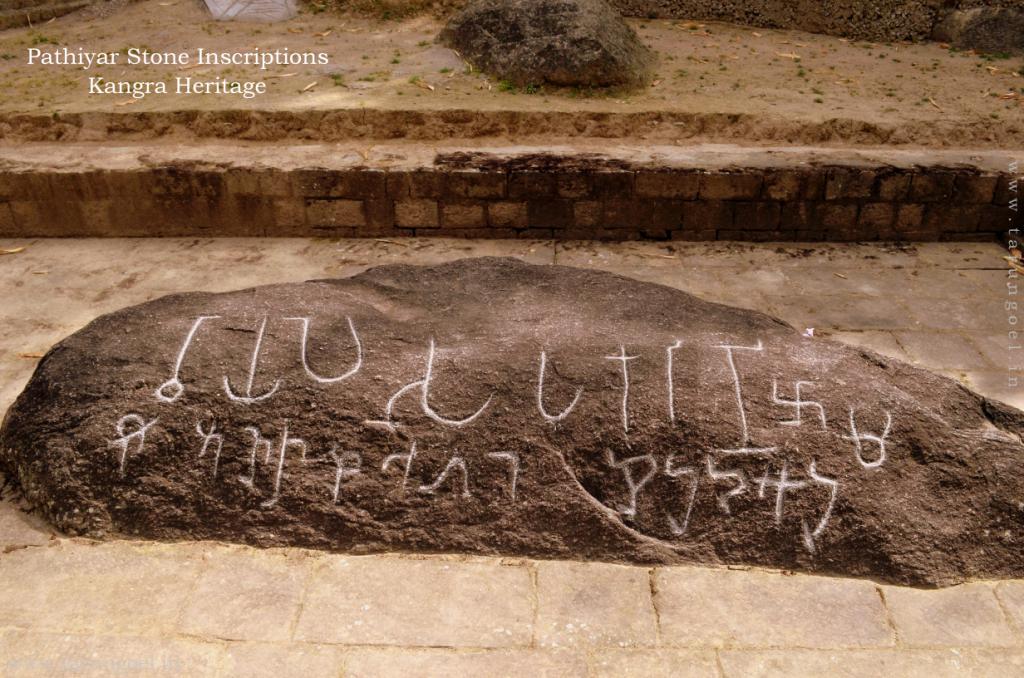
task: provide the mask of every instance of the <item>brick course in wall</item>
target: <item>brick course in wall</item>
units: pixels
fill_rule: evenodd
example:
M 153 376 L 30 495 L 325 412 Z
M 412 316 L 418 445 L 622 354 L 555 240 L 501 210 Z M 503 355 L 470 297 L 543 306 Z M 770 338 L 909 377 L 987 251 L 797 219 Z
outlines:
M 1009 175 L 972 169 L 816 166 L 804 168 L 743 167 L 711 170 L 670 168 L 517 170 L 514 166 L 467 169 L 439 166 L 415 169 L 292 169 L 266 168 L 194 169 L 175 167 L 114 170 L 0 172 L 0 236 L 187 236 L 196 235 L 365 237 L 423 235 L 487 238 L 531 237 L 610 240 L 870 241 L 875 240 L 994 240 L 1007 229 Z

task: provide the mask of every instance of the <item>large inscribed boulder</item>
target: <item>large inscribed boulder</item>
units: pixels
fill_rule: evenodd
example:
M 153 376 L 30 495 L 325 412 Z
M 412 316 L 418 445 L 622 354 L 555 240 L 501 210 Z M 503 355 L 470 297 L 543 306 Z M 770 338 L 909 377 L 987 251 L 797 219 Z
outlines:
M 95 536 L 132 535 L 158 539 L 217 539 L 261 545 L 298 545 L 338 551 L 464 552 L 651 563 L 680 562 L 750 564 L 859 576 L 917 585 L 944 585 L 976 577 L 1024 576 L 1022 445 L 1024 414 L 970 392 L 955 382 L 867 351 L 803 335 L 780 321 L 758 313 L 709 303 L 676 290 L 600 272 L 487 258 L 429 267 L 386 266 L 346 279 L 275 285 L 222 294 L 194 293 L 169 296 L 99 318 L 52 348 L 7 416 L 0 432 L 0 465 L 54 524 L 70 533 Z
M 652 54 L 612 7 L 603 0 L 476 0 L 451 19 L 440 35 L 440 39 L 481 71 L 521 86 L 548 84 L 563 86 L 598 87 L 641 84 L 648 77 L 653 60 Z

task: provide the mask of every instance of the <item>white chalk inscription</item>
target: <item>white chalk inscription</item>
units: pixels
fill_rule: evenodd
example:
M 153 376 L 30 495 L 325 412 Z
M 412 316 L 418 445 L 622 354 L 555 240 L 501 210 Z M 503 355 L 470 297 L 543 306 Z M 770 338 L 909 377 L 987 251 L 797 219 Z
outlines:
M 771 426 L 808 440 L 838 445 L 858 473 L 877 473 L 894 451 L 895 416 L 885 408 L 830 406 L 827 385 L 780 375 L 759 387 L 745 382 L 743 367 L 767 354 L 764 341 L 716 343 L 706 347 L 720 358 L 714 368 L 732 392 L 721 400 L 736 429 L 729 439 L 710 449 L 635 451 L 628 441 L 645 417 L 657 416 L 673 430 L 681 426 L 686 413 L 676 403 L 684 388 L 674 370 L 690 344 L 677 339 L 651 352 L 611 342 L 606 354 L 590 356 L 594 364 L 607 366 L 609 387 L 598 389 L 569 383 L 557 371 L 558 364 L 574 358 L 563 348 L 556 353 L 540 347 L 530 368 L 532 403 L 503 402 L 498 392 L 482 393 L 469 409 L 444 404 L 453 382 L 438 386 L 438 356 L 448 349 L 432 337 L 425 341 L 418 370 L 385 391 L 390 394 L 357 425 L 408 441 L 403 450 L 372 463 L 340 439 L 325 446 L 302 438 L 301 422 L 287 420 L 263 425 L 235 425 L 204 412 L 194 420 L 194 458 L 214 482 L 235 482 L 255 493 L 259 469 L 263 469 L 259 508 L 273 510 L 286 490 L 287 467 L 315 458 L 329 462 L 330 474 L 323 477 L 322 500 L 333 505 L 352 499 L 347 486 L 367 474 L 380 474 L 395 491 L 410 496 L 472 499 L 483 493 L 477 474 L 503 478 L 503 500 L 520 502 L 530 470 L 520 449 L 487 449 L 474 456 L 452 449 L 428 467 L 422 466 L 421 452 L 396 408 L 417 412 L 434 425 L 453 431 L 480 425 L 510 408 L 537 418 L 542 430 L 555 433 L 583 414 L 587 399 L 610 399 L 606 421 L 590 423 L 626 438 L 625 451 L 606 448 L 599 455 L 604 473 L 620 478 L 624 493 L 604 504 L 628 522 L 656 520 L 673 539 L 687 539 L 694 529 L 698 494 L 712 498 L 710 505 L 723 516 L 735 516 L 738 502 L 763 501 L 779 526 L 797 497 L 812 497 L 790 521 L 798 521 L 799 533 L 792 536 L 809 552 L 816 553 L 832 519 L 844 480 L 819 468 L 820 456 L 805 454 L 795 463 L 780 444 L 763 444 L 750 421 L 751 411 L 775 411 Z M 345 334 L 336 337 L 311 315 L 272 318 L 285 333 L 272 335 L 278 353 L 268 348 L 268 314 L 246 322 L 252 337 L 238 344 L 244 355 L 220 364 L 246 365 L 243 379 L 204 374 L 218 389 L 189 386 L 189 356 L 216 343 L 207 333 L 228 320 L 212 313 L 183 321 L 181 338 L 169 355 L 167 380 L 153 385 L 151 406 L 122 414 L 112 425 L 113 466 L 122 478 L 153 445 L 162 409 L 180 402 L 188 389 L 222 398 L 230 406 L 247 412 L 280 396 L 289 386 L 268 357 L 291 351 L 305 383 L 321 389 L 346 389 L 372 362 L 362 328 L 350 317 L 344 317 Z M 637 404 L 633 371 L 646 360 L 657 366 L 659 388 L 657 415 Z M 643 501 L 655 483 L 670 483 L 673 506 Z M 244 450 L 234 463 L 241 472 L 221 473 L 225 450 Z M 447 359 L 446 372 L 459 363 Z M 321 349 L 316 360 L 309 347 Z M 818 506 L 811 516 L 805 508 Z

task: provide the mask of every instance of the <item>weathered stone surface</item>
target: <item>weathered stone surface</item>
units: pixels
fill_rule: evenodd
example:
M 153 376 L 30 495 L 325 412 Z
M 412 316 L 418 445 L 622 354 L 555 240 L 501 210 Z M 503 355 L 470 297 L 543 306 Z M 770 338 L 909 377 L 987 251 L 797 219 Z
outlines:
M 983 646 L 1012 646 L 1020 644 L 1020 640 L 1012 630 L 991 586 L 985 583 L 973 583 L 936 592 L 890 587 L 884 589 L 885 598 L 893 621 L 898 629 L 901 641 L 911 646 L 949 646 L 960 647 Z
M 657 644 L 657 625 L 649 572 L 641 568 L 602 564 L 553 562 L 539 564 L 537 574 L 537 595 L 536 638 L 540 647 L 570 647 L 603 646 L 621 647 L 652 646 Z
M 207 7 L 216 20 L 230 20 L 250 22 L 277 22 L 293 18 L 297 13 L 295 0 L 205 0 Z
M 452 18 L 441 33 L 440 39 L 482 71 L 520 86 L 548 84 L 563 86 L 599 87 L 641 84 L 648 76 L 654 57 L 615 10 L 603 0 L 476 0 Z
M 329 560 L 315 571 L 295 633 L 297 640 L 338 644 L 365 645 L 503 647 L 526 646 L 530 644 L 533 614 L 530 573 L 523 567 L 507 567 L 486 563 L 447 563 L 434 559 L 417 560 L 401 558 L 354 558 Z
M 654 587 L 663 641 L 667 645 L 684 646 L 777 647 L 873 647 L 894 645 L 895 639 L 876 585 L 865 581 L 821 579 L 806 577 L 783 578 L 775 574 L 760 572 L 743 572 L 706 568 L 666 568 L 656 570 Z
M 294 544 L 340 551 L 461 551 L 639 562 L 751 563 L 925 585 L 1024 574 L 1020 532 L 1022 481 L 1018 472 L 1024 416 L 946 379 L 864 350 L 806 336 L 766 315 L 709 303 L 675 290 L 603 273 L 499 259 L 471 259 L 434 267 L 384 266 L 348 279 L 267 286 L 230 293 L 174 295 L 101 317 L 49 351 L 0 430 L 0 464 L 50 520 L 66 531 L 100 537 L 121 534 L 167 539 L 210 538 L 263 545 Z
M 255 559 L 237 548 L 218 549 L 204 555 L 204 566 L 180 615 L 179 628 L 189 636 L 212 636 L 223 639 L 283 642 L 290 640 L 291 622 L 298 614 L 302 594 L 308 578 L 308 569 L 300 557 L 289 557 L 276 551 L 261 552 L 261 558 Z
M 949 42 L 958 47 L 972 49 L 1020 52 L 1024 49 L 1024 10 L 1020 7 L 976 7 L 968 9 L 951 11 L 937 23 L 933 31 L 933 39 Z

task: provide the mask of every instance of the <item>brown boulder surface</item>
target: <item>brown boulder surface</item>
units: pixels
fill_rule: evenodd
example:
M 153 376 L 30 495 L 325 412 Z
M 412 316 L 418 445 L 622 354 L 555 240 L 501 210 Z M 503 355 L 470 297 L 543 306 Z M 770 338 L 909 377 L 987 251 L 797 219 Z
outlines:
M 1024 576 L 1020 523 L 1024 510 L 1020 465 L 1024 414 L 938 376 L 861 349 L 807 336 L 767 315 L 706 302 L 677 290 L 601 272 L 484 257 L 431 267 L 384 266 L 350 278 L 258 287 L 225 294 L 193 293 L 168 296 L 98 318 L 48 351 L 0 429 L 0 466 L 56 526 L 75 535 L 228 540 L 258 545 L 294 545 L 357 553 L 385 551 L 459 552 L 655 563 L 749 564 L 867 577 L 915 585 L 946 585 L 967 579 Z
M 440 40 L 482 71 L 520 86 L 550 84 L 562 86 L 601 87 L 642 84 L 649 75 L 653 57 L 634 32 L 605 0 L 476 0 L 455 15 L 440 33 Z
M 970 9 L 949 12 L 935 27 L 931 36 L 936 40 L 950 43 L 958 48 L 988 51 L 1004 51 L 1018 53 L 1024 50 L 1024 9 L 1011 7 L 978 7 Z

